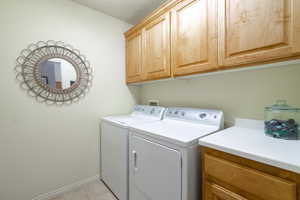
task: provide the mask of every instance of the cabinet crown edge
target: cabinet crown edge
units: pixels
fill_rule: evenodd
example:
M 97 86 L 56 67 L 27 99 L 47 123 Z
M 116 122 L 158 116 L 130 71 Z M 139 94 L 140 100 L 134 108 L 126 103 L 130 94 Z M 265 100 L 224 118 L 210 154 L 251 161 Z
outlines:
M 145 17 L 135 25 L 125 32 L 124 35 L 126 37 L 130 36 L 133 33 L 141 29 L 154 19 L 164 14 L 169 11 L 173 7 L 180 2 L 185 0 L 168 0 L 160 6 Z

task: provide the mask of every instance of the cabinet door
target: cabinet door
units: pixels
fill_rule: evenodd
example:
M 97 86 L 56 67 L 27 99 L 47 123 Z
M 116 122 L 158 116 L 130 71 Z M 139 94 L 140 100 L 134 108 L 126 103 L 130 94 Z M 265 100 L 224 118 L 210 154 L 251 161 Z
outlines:
M 138 32 L 131 35 L 126 38 L 126 79 L 127 83 L 137 82 L 142 80 L 142 36 L 141 32 Z
M 205 187 L 204 196 L 204 200 L 247 200 L 247 199 L 237 194 L 222 187 L 216 184 L 206 183 Z
M 172 23 L 171 27 L 172 37 L 172 44 L 171 49 L 173 73 L 175 76 L 212 71 L 217 69 L 217 4 L 217 0 L 185 0 L 172 9 Z
M 146 72 L 146 78 L 149 80 L 169 77 L 171 76 L 170 59 L 170 14 L 168 13 L 157 18 L 147 25 L 144 30 L 144 59 L 143 59 Z
M 248 64 L 273 60 L 291 56 L 299 54 L 300 50 L 300 16 L 299 12 L 300 8 L 300 4 L 299 0 L 220 0 L 219 7 L 219 61 L 222 66 L 230 66 Z

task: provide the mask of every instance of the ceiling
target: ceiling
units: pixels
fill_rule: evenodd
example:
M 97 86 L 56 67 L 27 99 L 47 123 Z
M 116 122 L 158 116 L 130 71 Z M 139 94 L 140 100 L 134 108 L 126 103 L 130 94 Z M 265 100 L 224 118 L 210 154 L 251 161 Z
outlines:
M 166 2 L 168 0 L 71 0 L 73 1 L 81 4 L 93 9 L 95 9 L 106 14 L 117 18 L 130 24 L 137 24 L 140 20 L 146 16 L 155 9 L 159 7 L 162 3 Z

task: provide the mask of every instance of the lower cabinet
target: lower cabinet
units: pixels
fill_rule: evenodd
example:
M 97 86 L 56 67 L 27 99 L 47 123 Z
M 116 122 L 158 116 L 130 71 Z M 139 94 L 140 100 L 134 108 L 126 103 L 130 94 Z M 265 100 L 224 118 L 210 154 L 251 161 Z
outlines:
M 206 200 L 300 200 L 300 175 L 298 174 L 246 159 L 212 149 L 204 148 L 202 153 L 203 163 L 203 199 Z
M 247 200 L 247 199 L 231 191 L 224 188 L 223 187 L 216 184 L 207 183 L 205 187 L 206 194 L 205 199 L 210 200 Z

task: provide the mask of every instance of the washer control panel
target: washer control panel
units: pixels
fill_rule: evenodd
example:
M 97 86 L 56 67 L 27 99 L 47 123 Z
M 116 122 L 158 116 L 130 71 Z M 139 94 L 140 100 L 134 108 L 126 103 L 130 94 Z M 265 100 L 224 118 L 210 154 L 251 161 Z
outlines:
M 223 118 L 223 112 L 219 110 L 200 109 L 188 108 L 176 107 L 167 108 L 167 109 L 165 113 L 164 118 L 169 119 L 167 118 L 173 119 L 189 121 L 199 123 L 210 125 L 215 125 L 219 126 L 223 128 L 224 119 Z
M 139 114 L 148 115 L 156 117 L 159 117 L 161 119 L 163 116 L 165 109 L 164 107 L 156 106 L 140 105 L 135 105 L 134 108 L 133 114 Z

